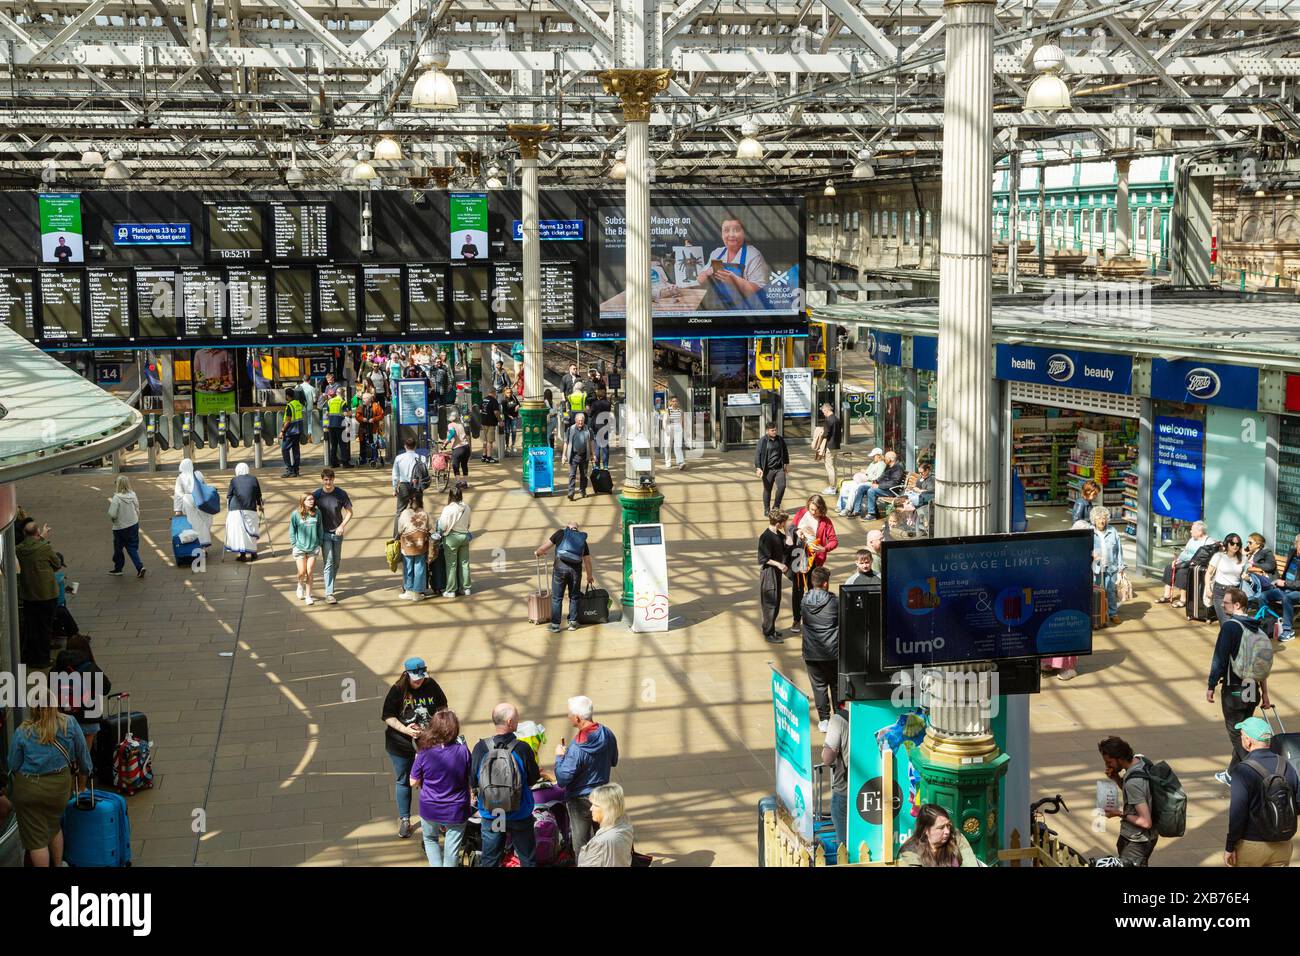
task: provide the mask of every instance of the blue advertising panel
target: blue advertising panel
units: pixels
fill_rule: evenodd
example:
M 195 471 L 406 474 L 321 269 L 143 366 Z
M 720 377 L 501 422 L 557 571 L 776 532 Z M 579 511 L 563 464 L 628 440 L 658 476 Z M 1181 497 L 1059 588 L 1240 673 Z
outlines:
M 933 336 L 913 336 L 913 369 L 937 372 L 938 368 L 938 359 L 937 354 L 938 338 Z
M 544 241 L 574 241 L 584 239 L 585 225 L 585 220 L 544 220 L 539 220 L 539 240 Z M 521 220 L 513 220 L 513 237 L 516 242 L 523 242 L 523 226 Z
M 397 381 L 398 424 L 405 426 L 426 426 L 428 417 L 427 404 L 428 380 L 423 378 L 417 379 L 401 379 Z
M 1198 362 L 1191 360 L 1171 361 L 1157 358 L 1152 360 L 1152 397 L 1176 402 L 1213 405 L 1256 411 L 1258 400 L 1259 372 L 1258 368 Z
M 996 377 L 1001 380 L 1070 387 L 1120 394 L 1131 394 L 1133 364 L 1131 356 L 1066 349 L 1054 349 L 1025 345 L 998 344 L 996 348 Z
M 1189 419 L 1157 416 L 1155 420 L 1155 456 L 1152 475 L 1152 507 L 1155 514 L 1186 521 L 1195 521 L 1203 518 L 1204 456 L 1205 425 L 1201 422 Z
M 809 709 L 809 698 L 781 673 L 773 670 L 771 674 L 774 714 L 776 774 L 775 793 L 778 805 L 788 815 L 792 828 L 808 841 L 813 838 L 811 739 Z
M 883 578 L 884 667 L 889 668 L 1047 656 L 1086 654 L 1091 653 L 1092 532 L 1072 531 L 887 542 Z
M 877 364 L 881 365 L 902 366 L 902 334 L 898 333 L 870 330 L 867 339 L 868 356 Z
M 159 245 L 167 246 L 174 245 L 192 245 L 190 223 L 116 223 L 112 229 L 112 237 L 114 246 Z
M 554 449 L 547 445 L 529 449 L 525 476 L 526 488 L 534 495 L 554 492 Z

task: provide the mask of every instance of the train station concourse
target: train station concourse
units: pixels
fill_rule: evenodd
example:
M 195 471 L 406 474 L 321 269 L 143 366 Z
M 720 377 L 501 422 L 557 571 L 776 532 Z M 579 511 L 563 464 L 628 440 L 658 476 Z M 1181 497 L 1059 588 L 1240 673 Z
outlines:
M 780 880 L 773 870 L 833 870 L 838 880 L 893 881 L 901 868 L 998 869 L 1028 926 L 1059 929 L 1066 899 L 1079 928 L 1237 930 L 1275 924 L 1286 910 L 1273 880 L 1241 871 L 1291 866 L 1300 805 L 1300 671 L 1293 631 L 1300 587 L 1300 126 L 1294 78 L 1300 0 L 917 0 L 334 0 L 151 1 L 1 4 L 0 202 L 0 865 L 12 872 L 12 924 L 193 937 L 184 898 L 217 898 L 226 867 L 239 869 L 242 912 L 333 912 L 382 899 L 372 869 L 457 870 L 445 879 L 528 880 L 515 870 L 634 869 L 640 906 L 693 898 L 685 880 Z M 936 897 L 954 915 L 985 916 L 981 890 Z

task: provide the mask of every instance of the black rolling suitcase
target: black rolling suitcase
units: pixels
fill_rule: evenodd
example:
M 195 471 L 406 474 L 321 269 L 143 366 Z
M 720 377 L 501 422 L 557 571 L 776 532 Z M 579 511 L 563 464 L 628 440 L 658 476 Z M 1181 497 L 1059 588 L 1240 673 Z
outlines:
M 95 776 L 106 789 L 114 788 L 113 770 L 114 758 L 121 743 L 130 732 L 137 740 L 150 740 L 147 716 L 142 713 L 129 710 L 129 694 L 114 693 L 106 695 L 105 703 L 106 713 L 101 719 L 101 728 L 95 739 L 92 757 Z M 109 713 L 108 701 L 115 701 L 116 709 Z
M 1203 594 L 1205 577 L 1208 572 L 1207 568 L 1194 566 L 1189 569 L 1189 585 L 1186 595 L 1185 612 L 1188 620 L 1202 622 L 1217 619 L 1212 605 L 1203 601 Z
M 1286 733 L 1275 704 L 1272 708 L 1261 708 L 1261 713 L 1272 728 L 1276 724 L 1276 729 L 1270 743 L 1270 750 L 1280 755 L 1300 774 L 1300 733 Z M 1268 719 L 1270 709 L 1272 713 L 1272 719 Z
M 590 475 L 590 482 L 594 493 L 601 494 L 608 494 L 612 492 L 613 486 L 612 477 L 609 469 L 599 468 L 592 468 Z

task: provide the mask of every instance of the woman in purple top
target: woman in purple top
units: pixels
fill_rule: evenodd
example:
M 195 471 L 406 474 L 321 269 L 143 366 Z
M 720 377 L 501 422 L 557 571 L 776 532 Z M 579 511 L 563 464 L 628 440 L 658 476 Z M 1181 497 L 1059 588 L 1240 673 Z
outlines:
M 417 753 L 412 767 L 410 785 L 419 790 L 419 808 L 425 851 L 431 867 L 456 867 L 471 807 L 470 784 L 470 753 L 466 745 L 458 739 L 460 731 L 458 717 L 448 709 L 441 709 L 432 716 L 428 727 L 420 733 L 416 740 Z M 445 830 L 445 846 L 440 849 L 438 839 L 440 829 Z

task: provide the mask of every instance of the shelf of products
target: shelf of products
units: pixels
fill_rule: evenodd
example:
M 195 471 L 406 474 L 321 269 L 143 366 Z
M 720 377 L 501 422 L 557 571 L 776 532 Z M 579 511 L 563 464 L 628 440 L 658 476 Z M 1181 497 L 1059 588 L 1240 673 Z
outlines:
M 1066 480 L 1068 499 L 1072 503 L 1080 497 L 1084 483 L 1089 480 L 1095 481 L 1103 488 L 1099 503 L 1111 508 L 1118 526 L 1121 522 L 1128 528 L 1127 493 L 1131 490 L 1133 533 L 1136 533 L 1136 498 L 1138 491 L 1135 473 L 1130 486 L 1126 476 L 1136 468 L 1137 447 L 1130 423 L 1122 419 L 1110 419 L 1119 426 L 1113 429 L 1081 428 L 1077 431 L 1075 446 L 1071 450 Z

